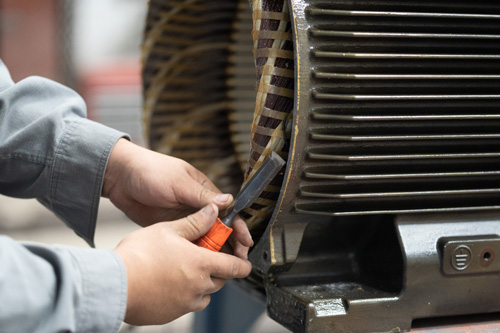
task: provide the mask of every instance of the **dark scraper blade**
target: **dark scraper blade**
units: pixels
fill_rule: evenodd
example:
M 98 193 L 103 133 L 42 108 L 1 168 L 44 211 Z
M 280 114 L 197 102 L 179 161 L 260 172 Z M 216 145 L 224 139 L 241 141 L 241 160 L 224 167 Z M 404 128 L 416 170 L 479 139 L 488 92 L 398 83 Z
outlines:
M 253 176 L 246 184 L 238 194 L 236 197 L 233 210 L 226 218 L 222 219 L 226 225 L 230 225 L 235 215 L 252 205 L 262 192 L 274 178 L 285 164 L 286 163 L 276 152 L 272 152 Z

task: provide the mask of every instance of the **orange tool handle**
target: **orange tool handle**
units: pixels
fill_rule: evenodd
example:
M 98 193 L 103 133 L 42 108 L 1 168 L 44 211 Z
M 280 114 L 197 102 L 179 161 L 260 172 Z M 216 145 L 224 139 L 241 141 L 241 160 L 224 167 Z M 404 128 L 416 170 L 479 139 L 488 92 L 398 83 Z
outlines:
M 232 233 L 233 229 L 227 226 L 218 218 L 217 219 L 211 229 L 203 236 L 194 243 L 197 245 L 206 248 L 215 252 L 219 252 L 222 247 L 230 235 Z

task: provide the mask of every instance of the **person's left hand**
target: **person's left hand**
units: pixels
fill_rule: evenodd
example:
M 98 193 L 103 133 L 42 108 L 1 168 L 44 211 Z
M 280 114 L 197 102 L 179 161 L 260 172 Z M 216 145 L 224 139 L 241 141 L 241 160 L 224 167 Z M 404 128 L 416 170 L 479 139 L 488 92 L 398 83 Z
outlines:
M 113 204 L 127 215 L 131 220 L 144 227 L 158 222 L 175 220 L 189 215 L 210 203 L 216 204 L 220 210 L 227 208 L 233 199 L 231 194 L 222 194 L 208 177 L 185 161 L 140 147 L 124 139 L 120 139 L 112 150 L 105 173 L 102 195 L 110 199 Z M 246 259 L 248 248 L 254 244 L 246 225 L 240 218 L 236 218 L 233 225 L 234 230 L 230 243 L 236 255 Z

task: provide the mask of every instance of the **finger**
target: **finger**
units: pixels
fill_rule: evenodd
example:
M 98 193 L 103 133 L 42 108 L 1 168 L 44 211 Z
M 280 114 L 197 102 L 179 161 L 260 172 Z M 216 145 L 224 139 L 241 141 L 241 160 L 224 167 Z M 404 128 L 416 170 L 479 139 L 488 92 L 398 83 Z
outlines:
M 189 166 L 187 169 L 188 173 L 196 182 L 200 184 L 204 187 L 214 192 L 219 193 L 221 192 L 206 175 L 202 172 L 197 169 L 193 166 L 189 164 Z
M 206 175 L 191 165 L 189 165 L 188 172 L 191 177 L 199 184 L 204 188 L 206 188 L 208 191 L 199 188 L 199 186 L 197 190 L 201 192 L 201 200 L 206 204 L 212 202 L 216 204 L 219 208 L 220 211 L 228 207 L 233 200 L 232 195 L 228 194 L 222 194 L 221 192 Z
M 216 205 L 212 204 L 208 204 L 199 211 L 184 218 L 176 221 L 171 222 L 169 225 L 174 228 L 181 237 L 185 238 L 190 241 L 193 241 L 198 239 L 207 233 L 213 225 L 217 217 L 218 209 Z
M 233 232 L 232 237 L 244 246 L 249 247 L 253 247 L 254 243 L 247 225 L 240 216 L 237 216 L 233 221 Z
M 232 248 L 233 250 L 232 251 L 233 255 L 239 258 L 247 260 L 248 258 L 249 247 L 243 245 L 239 242 L 233 239 L 231 243 Z
M 157 222 L 174 221 L 185 217 L 192 214 L 196 213 L 201 207 L 195 208 L 183 205 L 179 205 L 178 207 L 172 208 L 151 208 L 155 213 L 153 220 Z
M 208 294 L 201 296 L 197 303 L 192 310 L 193 312 L 197 312 L 201 311 L 206 308 L 209 304 L 211 300 L 211 296 Z
M 123 213 L 131 220 L 143 227 L 145 227 L 159 221 L 165 221 L 165 219 L 157 219 L 157 212 L 155 208 L 145 206 L 132 198 L 127 204 L 126 208 L 122 209 Z
M 208 199 L 211 199 L 218 194 L 221 194 L 221 191 L 215 185 L 205 174 L 194 167 L 192 165 L 188 164 L 187 171 L 190 176 L 193 180 L 202 187 L 208 190 L 210 190 L 205 193 L 208 195 Z M 198 186 L 198 190 L 202 190 L 199 188 Z M 209 202 L 211 201 L 207 201 L 207 203 Z M 230 200 L 229 203 L 231 202 Z
M 192 178 L 190 181 L 183 184 L 182 187 L 177 189 L 178 193 L 177 197 L 180 203 L 192 207 L 202 207 L 210 203 L 215 203 L 220 210 L 224 209 L 229 206 L 233 199 L 231 194 L 222 194 L 217 188 L 213 189 L 205 187 L 203 184 L 199 183 Z
M 214 285 L 213 291 L 210 292 L 213 293 L 214 293 L 220 290 L 224 287 L 226 280 L 226 279 L 215 277 L 211 277 L 212 281 Z
M 249 275 L 251 271 L 251 264 L 248 260 L 244 260 L 240 258 L 230 255 L 223 253 L 216 253 L 215 252 L 207 254 L 207 260 L 209 257 L 209 266 L 211 276 L 216 277 L 227 279 L 238 278 L 243 278 Z
M 231 254 L 237 257 L 242 259 L 247 260 L 248 258 L 249 247 L 243 245 L 233 237 L 231 236 L 220 251 L 221 252 Z

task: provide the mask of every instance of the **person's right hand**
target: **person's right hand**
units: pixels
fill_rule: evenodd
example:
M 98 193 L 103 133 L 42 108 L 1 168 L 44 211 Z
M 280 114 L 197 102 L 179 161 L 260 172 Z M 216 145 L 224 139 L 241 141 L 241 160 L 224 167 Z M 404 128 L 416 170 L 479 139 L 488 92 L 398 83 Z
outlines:
M 204 235 L 211 227 L 216 219 L 219 210 L 215 204 L 209 204 L 199 211 L 182 219 L 171 222 L 161 222 L 134 232 L 125 237 L 118 245 L 114 251 L 122 258 L 126 268 L 128 285 L 127 306 L 125 322 L 134 325 L 150 325 L 167 323 L 187 313 L 204 309 L 210 303 L 210 294 L 221 289 L 228 278 L 244 278 L 252 271 L 250 262 L 232 255 L 213 252 L 207 249 L 199 247 L 192 242 Z

